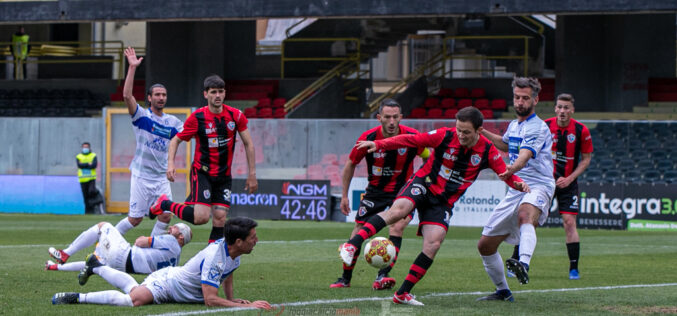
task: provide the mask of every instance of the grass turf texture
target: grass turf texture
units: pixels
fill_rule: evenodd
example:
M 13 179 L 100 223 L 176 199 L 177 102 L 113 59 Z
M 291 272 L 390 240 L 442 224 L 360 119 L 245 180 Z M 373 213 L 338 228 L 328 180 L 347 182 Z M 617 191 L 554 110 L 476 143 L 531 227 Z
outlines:
M 531 267 L 529 285 L 521 285 L 513 278 L 507 279 L 517 302 L 475 302 L 476 298 L 493 291 L 493 286 L 485 272 L 475 245 L 482 229 L 452 227 L 430 270 L 412 291 L 427 306 L 415 307 L 391 304 L 392 291 L 372 291 L 371 286 L 377 271 L 361 259 L 355 268 L 351 289 L 329 289 L 329 285 L 341 275 L 341 263 L 336 250 L 353 228 L 350 223 L 313 222 L 259 221 L 257 231 L 260 241 L 253 253 L 242 257 L 242 265 L 234 274 L 235 297 L 253 300 L 261 299 L 284 306 L 274 312 L 240 311 L 236 313 L 250 315 L 336 315 L 418 314 L 423 315 L 453 314 L 474 315 L 504 314 L 600 315 L 609 314 L 646 315 L 677 312 L 675 300 L 677 285 L 619 288 L 601 288 L 631 285 L 653 285 L 677 282 L 674 265 L 677 260 L 676 232 L 645 232 L 581 230 L 581 281 L 568 281 L 568 262 L 562 229 L 538 228 L 538 243 Z M 83 288 L 77 284 L 77 272 L 43 271 L 49 245 L 64 249 L 80 232 L 101 221 L 108 221 L 115 225 L 121 216 L 72 216 L 0 214 L 0 314 L 15 315 L 130 315 L 198 312 L 203 313 L 217 312 L 223 314 L 224 310 L 196 304 L 150 305 L 136 308 L 93 305 L 51 305 L 51 296 L 58 291 L 87 292 L 115 289 L 97 276 L 93 276 Z M 391 276 L 400 284 L 421 248 L 422 241 L 411 227 L 406 230 L 400 256 Z M 184 263 L 205 246 L 211 229 L 209 225 L 194 226 L 194 240 L 184 248 L 180 263 Z M 125 237 L 131 242 L 139 235 L 149 235 L 153 222 L 145 219 L 140 226 L 129 231 Z M 83 260 L 92 247 L 73 255 L 69 261 Z M 504 244 L 500 249 L 504 261 L 512 252 L 512 247 Z M 312 302 L 327 299 L 325 303 L 295 305 L 296 302 Z M 146 275 L 135 275 L 140 283 Z M 569 289 L 565 291 L 547 291 L 554 289 Z M 378 235 L 385 236 L 386 229 Z

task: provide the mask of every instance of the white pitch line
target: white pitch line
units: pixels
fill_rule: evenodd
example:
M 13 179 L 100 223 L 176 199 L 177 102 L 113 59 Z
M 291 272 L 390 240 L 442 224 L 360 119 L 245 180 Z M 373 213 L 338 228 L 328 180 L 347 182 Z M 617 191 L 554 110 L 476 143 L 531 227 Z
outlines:
M 665 283 L 661 284 L 644 284 L 628 285 L 575 288 L 546 289 L 540 290 L 527 290 L 513 291 L 513 293 L 538 293 L 561 292 L 586 291 L 595 290 L 611 290 L 633 288 L 662 287 L 677 286 L 677 283 Z M 276 307 L 287 306 L 303 306 L 325 304 L 348 303 L 357 302 L 390 300 L 393 296 L 385 297 L 369 297 L 325 300 L 321 300 L 294 302 L 276 304 L 272 305 Z M 225 312 L 231 312 L 247 310 L 254 310 L 254 308 L 220 308 L 214 309 L 184 312 L 179 312 L 151 315 L 154 316 L 166 316 L 189 315 L 198 315 Z M 494 292 L 448 292 L 446 293 L 433 293 L 419 296 L 420 298 L 431 297 L 460 296 L 469 295 L 486 295 Z

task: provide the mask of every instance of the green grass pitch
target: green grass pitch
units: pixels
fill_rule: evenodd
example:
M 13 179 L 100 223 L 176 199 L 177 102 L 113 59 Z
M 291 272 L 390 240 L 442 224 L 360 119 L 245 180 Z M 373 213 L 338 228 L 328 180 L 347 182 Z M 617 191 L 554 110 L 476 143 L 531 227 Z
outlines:
M 257 232 L 260 239 L 252 254 L 243 256 L 241 266 L 234 274 L 235 297 L 253 300 L 262 299 L 278 305 L 277 311 L 234 311 L 246 315 L 547 315 L 645 315 L 677 313 L 677 232 L 648 232 L 581 230 L 581 280 L 568 280 L 568 262 L 562 229 L 537 228 L 538 243 L 531 267 L 529 285 L 520 285 L 514 278 L 508 280 L 516 302 L 475 302 L 476 298 L 493 291 L 493 286 L 485 272 L 476 245 L 482 229 L 452 227 L 430 270 L 412 291 L 426 306 L 418 307 L 391 304 L 392 291 L 372 291 L 371 284 L 377 271 L 361 259 L 356 266 L 351 289 L 329 289 L 329 285 L 341 275 L 341 263 L 336 249 L 348 236 L 352 228 L 351 223 L 314 222 L 259 221 Z M 223 308 L 210 308 L 197 304 L 150 305 L 136 308 L 92 305 L 51 306 L 51 298 L 54 293 L 63 291 L 86 292 L 115 289 L 98 277 L 94 275 L 84 287 L 77 284 L 77 272 L 43 271 L 49 245 L 63 249 L 82 231 L 100 221 L 108 221 L 115 224 L 122 216 L 73 216 L 0 214 L 0 315 L 92 315 L 227 314 L 233 311 Z M 422 239 L 416 237 L 414 226 L 406 229 L 400 259 L 391 274 L 400 284 L 421 248 Z M 184 248 L 181 264 L 204 247 L 211 228 L 209 224 L 194 227 L 194 240 Z M 127 233 L 126 237 L 131 243 L 138 235 L 148 235 L 153 223 L 146 218 L 141 225 Z M 504 260 L 512 253 L 512 246 L 503 245 L 500 250 Z M 71 260 L 82 260 L 93 247 L 72 256 Z M 145 276 L 136 274 L 136 278 L 140 283 Z

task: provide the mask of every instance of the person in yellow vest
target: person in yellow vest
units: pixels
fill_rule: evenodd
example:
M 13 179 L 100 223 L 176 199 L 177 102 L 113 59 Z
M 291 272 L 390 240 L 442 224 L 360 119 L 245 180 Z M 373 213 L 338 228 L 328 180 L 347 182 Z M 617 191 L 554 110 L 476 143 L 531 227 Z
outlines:
M 96 175 L 97 159 L 96 154 L 91 151 L 90 145 L 87 141 L 82 144 L 82 152 L 76 155 L 78 170 L 78 178 L 82 190 L 85 206 L 85 213 L 95 213 L 95 207 L 102 203 L 103 199 L 96 187 Z
M 21 80 L 25 79 L 26 73 L 26 59 L 28 55 L 29 49 L 28 40 L 29 42 L 29 35 L 26 34 L 23 26 L 20 26 L 18 30 L 12 37 L 12 54 L 14 58 L 14 76 L 16 80 Z

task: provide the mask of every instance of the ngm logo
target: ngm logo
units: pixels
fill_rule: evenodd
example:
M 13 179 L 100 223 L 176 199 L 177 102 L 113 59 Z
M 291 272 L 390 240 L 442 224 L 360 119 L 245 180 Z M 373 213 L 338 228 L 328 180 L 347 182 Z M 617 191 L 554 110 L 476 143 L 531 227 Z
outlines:
M 317 186 L 319 185 L 305 183 L 293 184 L 289 182 L 284 182 L 282 186 L 282 190 L 283 194 L 287 195 L 310 196 L 326 196 L 328 191 L 327 190 L 327 184 L 323 185 Z

